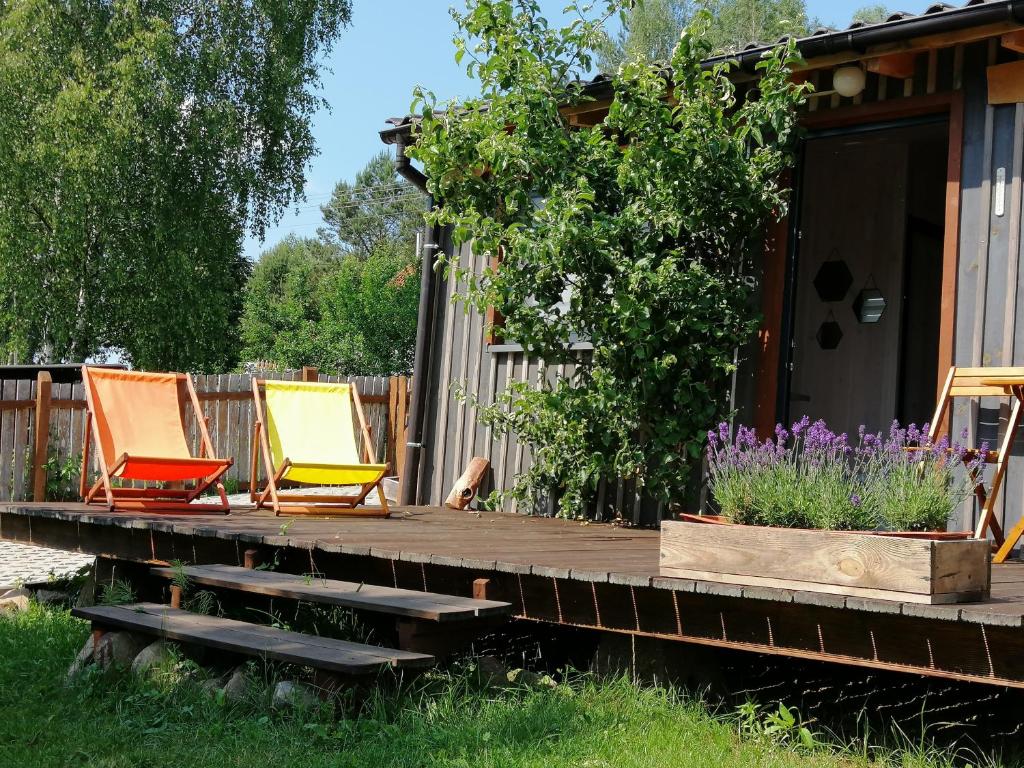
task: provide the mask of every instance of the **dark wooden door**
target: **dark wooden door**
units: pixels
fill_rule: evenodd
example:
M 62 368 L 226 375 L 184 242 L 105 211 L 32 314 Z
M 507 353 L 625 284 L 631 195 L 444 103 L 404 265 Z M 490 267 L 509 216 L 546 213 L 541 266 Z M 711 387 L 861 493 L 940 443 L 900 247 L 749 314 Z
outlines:
M 805 413 L 813 420 L 823 418 L 834 431 L 855 434 L 860 423 L 872 430 L 884 429 L 896 414 L 900 372 L 900 332 L 907 196 L 908 147 L 904 139 L 882 133 L 812 139 L 806 146 L 796 270 L 797 274 L 789 412 L 794 421 Z M 878 322 L 863 322 L 856 311 L 860 295 L 865 299 L 883 299 L 886 304 Z

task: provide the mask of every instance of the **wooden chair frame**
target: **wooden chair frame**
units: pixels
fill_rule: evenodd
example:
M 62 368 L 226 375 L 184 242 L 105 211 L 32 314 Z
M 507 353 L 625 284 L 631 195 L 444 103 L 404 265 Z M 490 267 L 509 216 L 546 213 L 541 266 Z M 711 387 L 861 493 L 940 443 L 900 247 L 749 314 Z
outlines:
M 292 462 L 286 456 L 279 467 L 274 466 L 264 415 L 263 388 L 266 380 L 253 377 L 252 385 L 255 407 L 255 421 L 253 428 L 250 475 L 250 498 L 257 509 L 266 508 L 269 503 L 276 516 L 284 513 L 296 515 L 323 515 L 336 514 L 348 516 L 379 517 L 389 517 L 389 509 L 381 478 L 373 482 L 362 484 L 359 494 L 313 494 L 283 491 L 280 486 Z M 362 461 L 366 463 L 376 463 L 371 452 L 372 440 L 371 429 L 366 420 L 356 384 L 352 383 L 348 387 L 363 439 Z M 378 490 L 380 508 L 358 507 L 375 486 Z M 258 466 L 261 457 L 268 483 L 261 489 L 259 485 Z
M 995 468 L 990 491 L 986 491 L 981 470 L 971 475 L 975 483 L 974 493 L 981 511 L 974 533 L 975 538 L 984 538 L 990 530 L 999 549 L 993 561 L 1002 563 L 1015 541 L 1024 533 L 1024 521 L 1017 524 L 1010 536 L 1004 537 L 1001 527 L 994 514 L 996 502 L 1005 476 L 1007 461 L 1020 425 L 1024 387 L 987 384 L 981 383 L 1002 377 L 1014 377 L 1024 380 L 1024 368 L 985 367 L 975 368 L 953 366 L 950 370 L 945 381 L 930 427 L 929 438 L 933 443 L 937 440 L 950 409 L 953 398 L 961 397 L 977 398 L 982 397 L 1011 398 L 1010 410 L 1004 433 L 997 450 L 989 450 L 985 457 L 985 465 L 994 464 Z M 967 458 L 976 458 L 979 454 L 979 448 L 970 448 Z
M 130 458 L 143 459 L 151 463 L 181 464 L 181 460 L 121 455 L 112 466 L 107 466 L 102 450 L 97 449 L 97 457 L 100 467 L 100 477 L 88 487 L 88 474 L 90 459 L 90 443 L 101 444 L 101 437 L 93 416 L 95 405 L 88 379 L 88 370 L 84 366 L 82 370 L 87 407 L 80 480 L 80 494 L 86 504 L 105 503 L 111 511 L 172 512 L 182 514 L 208 514 L 212 512 L 228 513 L 230 509 L 224 487 L 220 479 L 233 463 L 233 459 L 225 459 L 222 467 L 213 473 L 197 480 L 194 489 L 145 487 L 141 488 L 114 487 L 112 479 Z M 184 389 L 193 408 L 200 437 L 200 458 L 213 457 L 215 453 L 208 429 L 209 418 L 204 415 L 191 378 L 185 374 L 175 374 L 180 388 Z M 190 503 L 200 497 L 211 485 L 215 487 L 220 500 L 218 504 L 194 505 Z M 182 423 L 184 424 L 184 407 L 182 403 Z M 98 495 L 103 490 L 102 500 Z

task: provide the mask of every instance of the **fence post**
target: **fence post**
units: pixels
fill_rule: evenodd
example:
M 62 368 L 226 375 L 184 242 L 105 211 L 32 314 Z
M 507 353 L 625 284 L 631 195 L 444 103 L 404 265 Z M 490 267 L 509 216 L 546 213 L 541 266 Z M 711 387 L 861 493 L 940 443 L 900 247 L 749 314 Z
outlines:
M 392 474 L 398 475 L 396 444 L 398 432 L 398 376 L 390 376 L 388 380 L 388 393 L 389 399 L 387 415 L 386 436 L 386 461 L 390 466 Z
M 33 501 L 40 502 L 45 501 L 46 491 L 46 466 L 48 450 L 52 386 L 52 377 L 48 371 L 40 371 L 37 376 L 37 382 L 35 406 L 33 470 Z
M 303 366 L 301 374 L 301 380 L 304 382 L 317 382 L 319 378 L 318 368 L 311 366 Z

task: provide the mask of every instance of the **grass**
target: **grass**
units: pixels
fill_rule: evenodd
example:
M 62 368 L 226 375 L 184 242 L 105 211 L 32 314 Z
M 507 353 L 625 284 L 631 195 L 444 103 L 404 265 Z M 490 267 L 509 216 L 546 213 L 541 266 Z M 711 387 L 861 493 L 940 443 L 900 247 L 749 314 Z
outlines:
M 87 637 L 88 627 L 64 611 L 34 606 L 29 612 L 0 618 L 0 765 L 27 768 L 59 766 L 106 768 L 269 766 L 316 768 L 323 766 L 438 766 L 522 768 L 529 766 L 572 766 L 576 768 L 679 766 L 685 768 L 821 768 L 869 765 L 865 759 L 849 752 L 819 746 L 808 749 L 797 746 L 797 734 L 765 735 L 764 725 L 743 729 L 740 718 L 717 716 L 698 701 L 662 689 L 637 687 L 623 680 L 598 682 L 586 675 L 552 689 L 485 690 L 466 671 L 440 672 L 401 687 L 381 681 L 358 707 L 352 700 L 313 711 L 276 712 L 269 708 L 265 691 L 249 701 L 230 703 L 204 693 L 194 681 L 170 673 L 149 681 L 133 678 L 130 673 L 89 671 L 69 686 L 63 680 L 68 665 Z M 914 749 L 886 755 L 870 764 L 913 767 L 953 765 L 950 757 Z

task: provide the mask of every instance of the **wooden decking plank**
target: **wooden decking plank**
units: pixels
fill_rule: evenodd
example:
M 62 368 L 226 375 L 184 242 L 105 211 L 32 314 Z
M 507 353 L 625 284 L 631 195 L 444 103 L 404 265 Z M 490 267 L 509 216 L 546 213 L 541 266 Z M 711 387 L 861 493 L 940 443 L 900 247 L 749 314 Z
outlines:
M 314 636 L 227 619 L 190 613 L 164 605 L 142 603 L 125 606 L 98 606 L 72 609 L 72 615 L 100 624 L 141 631 L 180 642 L 200 644 L 246 655 L 263 657 L 351 674 L 369 674 L 386 667 L 423 667 L 435 663 L 431 656 Z
M 337 605 L 383 613 L 439 621 L 456 621 L 488 616 L 509 615 L 513 609 L 509 603 L 430 593 L 336 580 L 315 578 L 248 569 L 225 565 L 185 566 L 182 570 L 189 579 L 201 584 L 311 602 Z M 179 569 L 159 567 L 152 571 L 166 578 L 174 578 Z

